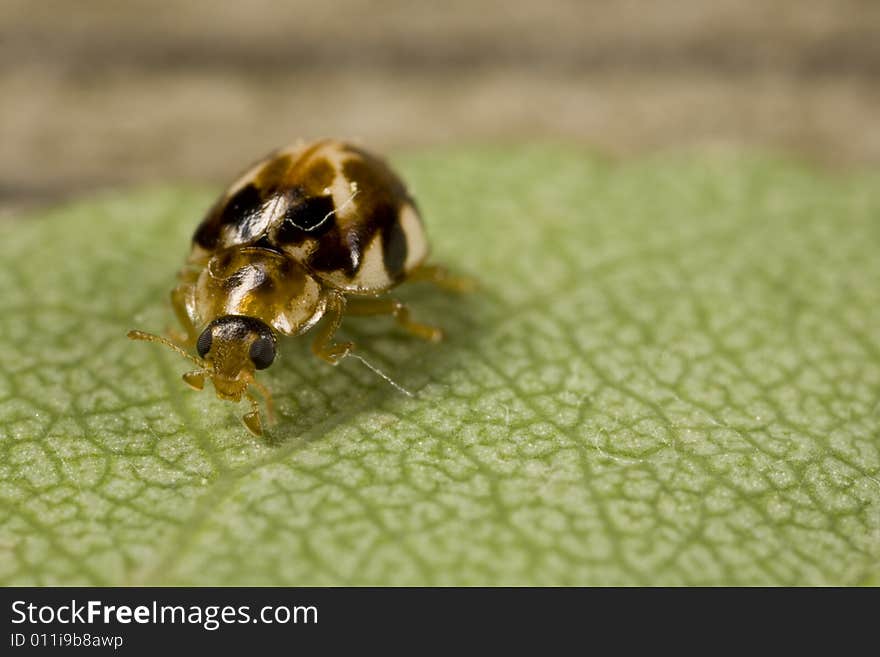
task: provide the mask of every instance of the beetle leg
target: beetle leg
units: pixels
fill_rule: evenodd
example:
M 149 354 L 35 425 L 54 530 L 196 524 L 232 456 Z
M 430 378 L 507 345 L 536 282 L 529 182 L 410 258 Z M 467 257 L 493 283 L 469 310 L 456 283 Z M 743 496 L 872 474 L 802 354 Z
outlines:
M 265 401 L 267 418 L 270 425 L 275 423 L 274 405 L 272 395 L 268 388 L 262 383 L 254 378 L 251 378 L 250 385 L 254 386 L 261 394 Z
M 396 322 L 410 333 L 422 339 L 433 342 L 437 342 L 443 339 L 444 335 L 443 330 L 439 328 L 411 320 L 409 307 L 394 298 L 353 298 L 348 300 L 346 313 L 350 315 L 376 315 L 385 314 L 392 315 Z
M 205 381 L 205 376 L 210 373 L 204 369 L 196 370 L 185 373 L 182 376 L 183 381 L 192 388 L 196 390 L 203 390 Z
M 251 404 L 252 410 L 244 415 L 241 419 L 249 431 L 257 436 L 263 436 L 263 429 L 260 417 L 260 409 L 258 399 L 248 392 L 244 392 Z
M 411 281 L 422 281 L 429 282 L 447 290 L 460 293 L 472 292 L 476 287 L 476 283 L 473 279 L 466 277 L 452 275 L 447 268 L 440 265 L 427 265 L 423 264 L 416 267 L 406 275 L 406 280 Z
M 182 344 L 187 347 L 192 348 L 195 344 L 197 338 L 196 329 L 191 320 L 187 312 L 186 305 L 186 300 L 194 283 L 182 283 L 173 289 L 170 296 L 173 309 L 177 318 L 184 330 L 183 334 L 173 329 L 169 331 L 170 336 L 173 340 Z
M 315 355 L 331 364 L 335 365 L 353 349 L 354 344 L 350 342 L 334 343 L 332 339 L 339 327 L 346 308 L 346 301 L 342 296 L 334 295 L 328 302 L 325 314 L 326 320 L 318 327 L 316 336 L 312 345 L 312 350 Z

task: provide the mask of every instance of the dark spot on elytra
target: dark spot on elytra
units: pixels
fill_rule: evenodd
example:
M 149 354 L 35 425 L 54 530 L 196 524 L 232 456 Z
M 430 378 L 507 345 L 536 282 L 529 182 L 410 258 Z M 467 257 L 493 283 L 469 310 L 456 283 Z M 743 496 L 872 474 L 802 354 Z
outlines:
M 292 245 L 302 243 L 305 239 L 309 238 L 309 234 L 298 227 L 290 221 L 285 220 L 279 227 L 275 236 L 275 241 L 280 245 Z
M 335 222 L 335 206 L 331 196 L 315 196 L 299 199 L 293 202 L 285 214 L 284 224 L 290 224 L 294 227 L 309 233 L 313 236 L 321 235 L 329 230 Z
M 252 184 L 248 184 L 242 188 L 231 197 L 224 208 L 221 214 L 221 223 L 225 225 L 231 224 L 236 225 L 243 221 L 247 221 L 260 212 L 263 204 L 261 195 L 257 187 Z
M 399 277 L 404 272 L 404 267 L 408 252 L 407 240 L 397 215 L 394 221 L 390 222 L 382 233 L 383 243 L 383 261 L 387 272 L 392 279 Z
M 344 272 L 350 278 L 354 277 L 360 265 L 362 249 L 361 243 L 359 242 L 357 232 L 350 230 L 343 235 L 337 228 L 323 237 L 320 242 L 317 249 L 309 257 L 308 266 L 317 271 L 333 272 L 338 271 Z
M 356 275 L 363 261 L 363 252 L 378 236 L 383 238 L 383 262 L 390 277 L 396 278 L 402 273 L 407 254 L 406 235 L 399 224 L 400 208 L 410 200 L 404 184 L 383 161 L 357 148 L 348 149 L 357 156 L 345 162 L 341 167 L 345 179 L 357 183 L 358 194 L 354 202 L 356 220 L 347 225 L 344 231 L 336 229 L 322 238 L 319 247 L 309 259 L 309 266 L 319 271 L 343 271 L 350 279 Z
M 213 249 L 218 245 L 221 227 L 220 220 L 220 214 L 222 206 L 222 200 L 214 204 L 205 217 L 196 229 L 193 235 L 193 242 L 206 249 Z
M 379 234 L 383 235 L 383 257 L 386 268 L 392 278 L 397 277 L 402 271 L 407 255 L 406 236 L 399 224 L 399 210 L 409 199 L 405 186 L 384 162 L 365 152 L 354 148 L 350 150 L 358 156 L 346 161 L 343 165 L 343 174 L 346 180 L 357 183 L 358 194 L 354 201 L 353 215 L 357 218 L 341 230 L 337 226 L 321 238 L 318 247 L 309 260 L 309 266 L 319 271 L 343 271 L 350 279 L 356 275 L 362 263 L 363 252 Z
M 258 216 L 263 204 L 259 190 L 252 184 L 248 184 L 240 189 L 230 198 L 214 207 L 196 230 L 193 238 L 196 243 L 205 248 L 210 249 L 216 247 L 219 241 L 222 228 L 227 225 L 235 225 L 244 239 L 250 238 L 250 229 Z

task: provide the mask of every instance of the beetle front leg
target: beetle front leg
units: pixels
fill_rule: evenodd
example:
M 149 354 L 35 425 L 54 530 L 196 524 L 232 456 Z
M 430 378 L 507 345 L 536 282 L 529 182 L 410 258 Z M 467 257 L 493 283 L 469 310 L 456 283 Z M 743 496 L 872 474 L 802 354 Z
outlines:
M 196 329 L 191 320 L 187 311 L 186 302 L 188 296 L 192 293 L 192 289 L 195 283 L 181 283 L 172 290 L 170 297 L 173 310 L 180 324 L 184 330 L 183 334 L 173 329 L 169 331 L 170 337 L 175 341 L 189 348 L 194 347 L 197 339 Z
M 346 300 L 337 294 L 329 298 L 325 315 L 325 321 L 318 327 L 316 335 L 312 345 L 312 350 L 315 355 L 333 365 L 338 364 L 354 347 L 354 343 L 350 342 L 337 343 L 331 342 L 341 323 L 346 306 Z
M 275 423 L 274 403 L 271 392 L 269 390 L 265 385 L 253 378 L 250 378 L 250 385 L 254 386 L 260 393 L 263 397 L 265 402 L 267 419 L 268 419 L 270 425 Z
M 258 399 L 248 392 L 244 393 L 251 404 L 251 411 L 245 414 L 242 418 L 242 420 L 248 430 L 253 434 L 257 436 L 263 436 L 263 428 L 260 416 L 260 409 Z

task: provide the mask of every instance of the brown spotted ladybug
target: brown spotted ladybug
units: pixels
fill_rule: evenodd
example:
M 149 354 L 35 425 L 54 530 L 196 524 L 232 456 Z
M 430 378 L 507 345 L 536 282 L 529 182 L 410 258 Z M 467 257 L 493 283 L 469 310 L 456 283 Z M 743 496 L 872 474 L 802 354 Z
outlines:
M 258 400 L 249 389 L 253 387 L 263 395 L 270 422 L 273 416 L 271 395 L 254 373 L 273 364 L 278 346 L 277 335 L 296 336 L 318 326 L 312 346 L 313 354 L 335 365 L 355 347 L 351 342 L 335 343 L 332 339 L 345 315 L 391 315 L 402 328 L 426 341 L 442 340 L 441 329 L 413 321 L 405 304 L 383 295 L 403 281 L 426 280 L 456 291 L 470 287 L 468 281 L 450 276 L 442 267 L 426 264 L 428 241 L 417 209 L 403 182 L 382 159 L 352 144 L 330 139 L 297 144 L 273 152 L 250 168 L 223 193 L 194 232 L 190 255 L 178 276 L 179 283 L 171 292 L 171 302 L 185 333 L 166 338 L 133 329 L 128 338 L 162 343 L 193 361 L 199 368 L 183 375 L 184 381 L 199 391 L 209 377 L 219 398 L 236 402 L 247 397 L 252 407 L 242 421 L 256 436 L 263 433 Z

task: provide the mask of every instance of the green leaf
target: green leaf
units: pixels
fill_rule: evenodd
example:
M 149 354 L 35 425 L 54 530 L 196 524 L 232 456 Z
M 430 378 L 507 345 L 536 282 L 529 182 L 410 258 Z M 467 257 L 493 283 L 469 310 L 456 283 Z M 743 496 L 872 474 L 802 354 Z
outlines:
M 189 235 L 213 195 L 199 190 L 155 189 L 83 202 L 0 228 L 0 582 L 7 584 L 312 584 L 462 585 L 481 584 L 876 584 L 880 558 L 880 180 L 874 173 L 833 176 L 772 159 L 712 156 L 610 163 L 565 148 L 529 148 L 429 153 L 396 160 L 420 202 L 438 260 L 479 279 L 479 292 L 459 297 L 417 283 L 398 290 L 418 318 L 444 326 L 450 339 L 433 346 L 401 334 L 386 318 L 353 318 L 344 329 L 366 359 L 415 396 L 407 397 L 353 358 L 334 368 L 310 357 L 306 338 L 283 341 L 279 361 L 261 377 L 276 394 L 281 420 L 267 441 L 248 434 L 238 419 L 246 409 L 185 388 L 179 377 L 188 364 L 162 347 L 125 340 L 128 328 L 161 331 L 173 324 L 166 296 L 187 250 Z

